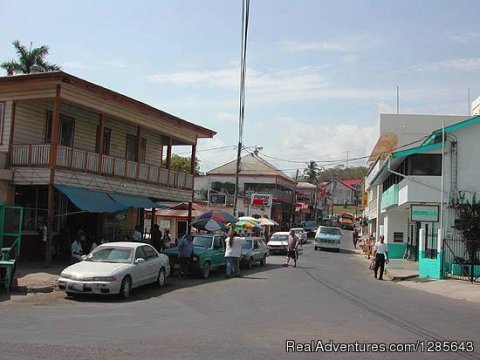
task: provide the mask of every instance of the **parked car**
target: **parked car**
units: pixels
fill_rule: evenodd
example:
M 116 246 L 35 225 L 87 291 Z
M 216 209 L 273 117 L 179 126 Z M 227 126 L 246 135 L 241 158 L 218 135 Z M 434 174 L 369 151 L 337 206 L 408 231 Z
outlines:
M 193 236 L 193 253 L 192 260 L 189 266 L 189 272 L 198 273 L 205 279 L 209 277 L 211 270 L 223 267 L 225 266 L 225 236 L 213 234 L 200 234 Z M 172 272 L 179 269 L 178 254 L 178 247 L 166 249 L 164 252 L 169 258 L 173 269 Z
M 305 244 L 307 241 L 307 234 L 308 233 L 304 232 L 303 228 L 291 228 L 290 231 L 292 231 L 293 230 L 295 234 L 296 235 L 298 236 L 301 242 L 301 244 Z
M 267 244 L 270 254 L 279 253 L 287 253 L 288 240 L 289 232 L 277 232 L 273 234 L 272 234 Z
M 302 227 L 307 236 L 307 238 L 311 237 L 312 239 L 313 237 L 314 239 L 317 228 L 317 223 L 314 221 L 302 221 L 301 224 Z
M 330 249 L 339 252 L 340 250 L 340 245 L 342 233 L 339 228 L 335 227 L 324 226 L 320 226 L 317 231 L 315 238 L 314 249 L 316 250 L 321 249 L 319 250 Z
M 253 263 L 259 262 L 261 266 L 264 266 L 269 255 L 269 249 L 265 243 L 263 238 L 246 238 L 246 243 L 242 246 L 241 259 L 241 264 L 249 269 L 253 268 L 252 267 Z
M 115 242 L 101 245 L 84 257 L 84 261 L 71 265 L 63 270 L 58 281 L 59 289 L 64 290 L 67 295 L 84 294 L 118 294 L 123 298 L 128 298 L 132 289 L 150 283 L 157 283 L 158 286 L 163 287 L 170 272 L 170 266 L 168 256 L 159 253 L 149 244 L 135 242 Z

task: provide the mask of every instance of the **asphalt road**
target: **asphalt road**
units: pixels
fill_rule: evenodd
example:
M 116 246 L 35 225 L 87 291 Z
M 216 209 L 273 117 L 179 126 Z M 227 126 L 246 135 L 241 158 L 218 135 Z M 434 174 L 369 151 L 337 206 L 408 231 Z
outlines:
M 212 274 L 212 278 L 207 281 L 195 278 L 180 281 L 173 278 L 163 290 L 150 286 L 134 291 L 130 300 L 125 302 L 108 298 L 65 299 L 62 293 L 56 293 L 14 298 L 0 305 L 0 359 L 227 359 L 298 359 L 302 358 L 349 359 L 480 359 L 480 307 L 476 304 L 454 300 L 403 287 L 391 282 L 375 280 L 358 256 L 344 252 L 338 253 L 314 251 L 311 241 L 305 245 L 297 268 L 282 268 L 283 256 L 270 256 L 266 267 L 256 266 L 241 278 L 227 279 L 220 273 Z M 472 340 L 477 349 L 475 353 L 430 352 L 396 353 L 353 352 L 347 353 L 286 353 L 286 339 L 301 342 L 322 341 L 372 343 L 415 343 L 424 340 L 459 341 Z M 351 234 L 346 232 L 343 246 L 351 249 Z

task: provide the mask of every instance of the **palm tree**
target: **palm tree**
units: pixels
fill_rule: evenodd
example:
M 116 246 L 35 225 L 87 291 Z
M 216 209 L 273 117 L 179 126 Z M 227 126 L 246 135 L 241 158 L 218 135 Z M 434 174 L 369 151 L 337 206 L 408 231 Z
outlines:
M 49 48 L 45 45 L 32 49 L 32 42 L 30 45 L 30 49 L 28 49 L 17 40 L 12 43 L 18 55 L 18 61 L 13 60 L 0 64 L 0 67 L 6 70 L 8 76 L 19 74 L 28 74 L 34 72 L 44 72 L 60 70 L 62 68 L 55 64 L 50 64 L 44 60 L 48 53 Z
M 307 163 L 307 168 L 304 169 L 303 174 L 304 179 L 308 182 L 312 184 L 316 184 L 320 170 L 316 162 L 314 161 L 309 161 L 311 162 Z

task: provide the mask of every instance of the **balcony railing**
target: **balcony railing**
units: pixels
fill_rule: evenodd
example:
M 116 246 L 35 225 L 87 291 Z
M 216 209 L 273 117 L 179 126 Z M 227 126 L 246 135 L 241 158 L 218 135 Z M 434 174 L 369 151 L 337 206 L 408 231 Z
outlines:
M 181 189 L 193 190 L 193 175 L 183 172 L 161 168 L 157 166 L 139 163 L 115 157 L 63 146 L 57 146 L 56 167 L 85 172 L 139 181 L 147 183 L 166 186 Z M 50 144 L 46 144 L 34 145 L 31 144 L 27 145 L 13 145 L 11 157 L 11 166 L 22 167 L 48 167 L 50 158 Z

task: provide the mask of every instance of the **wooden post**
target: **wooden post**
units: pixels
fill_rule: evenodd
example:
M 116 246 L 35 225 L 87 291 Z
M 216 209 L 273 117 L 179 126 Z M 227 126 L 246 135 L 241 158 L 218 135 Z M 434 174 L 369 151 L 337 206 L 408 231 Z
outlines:
M 50 181 L 48 187 L 48 201 L 47 224 L 47 240 L 45 246 L 45 265 L 50 265 L 51 261 L 51 253 L 55 218 L 54 213 L 55 207 L 54 190 L 55 170 L 56 164 L 59 132 L 60 120 L 60 98 L 61 86 L 57 84 L 56 91 L 56 96 L 54 100 L 53 113 L 51 128 L 50 151 L 49 157 L 50 177 Z
M 169 141 L 167 149 L 166 167 L 166 168 L 170 170 L 171 164 L 172 146 L 173 142 L 173 138 L 171 137 L 169 137 Z
M 105 118 L 104 113 L 100 113 L 99 125 L 97 135 L 97 145 L 99 157 L 98 170 L 98 174 L 102 175 L 102 165 L 103 151 L 104 143 L 103 145 L 104 138 Z
M 12 164 L 13 162 L 13 148 L 14 134 L 15 120 L 16 106 L 16 102 L 14 101 L 12 101 L 12 108 L 11 117 L 10 132 L 9 151 L 9 157 L 10 161 L 9 164 Z
M 143 130 L 141 126 L 137 126 L 137 149 L 135 158 L 137 163 L 136 168 L 136 177 L 137 181 L 139 177 L 140 165 L 141 161 L 143 157 L 142 146 L 142 140 Z
M 191 197 L 191 201 L 189 202 L 188 213 L 188 232 L 191 232 L 192 212 L 193 208 L 194 194 L 194 188 L 193 183 L 194 185 L 195 171 L 195 164 L 197 139 L 196 139 L 194 144 L 192 145 L 191 164 L 190 173 L 193 177 L 192 182 Z

